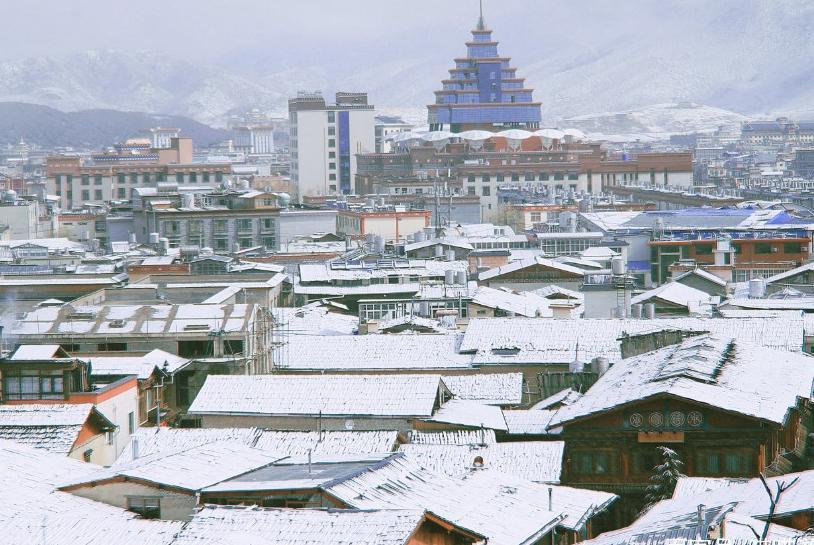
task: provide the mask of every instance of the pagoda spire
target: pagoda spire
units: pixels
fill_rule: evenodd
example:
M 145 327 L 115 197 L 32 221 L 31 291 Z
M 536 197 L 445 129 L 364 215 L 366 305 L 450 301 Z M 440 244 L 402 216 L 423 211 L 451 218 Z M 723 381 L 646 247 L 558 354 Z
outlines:
M 481 31 L 486 29 L 485 21 L 483 15 L 483 0 L 479 0 L 479 16 L 477 24 L 476 29 Z

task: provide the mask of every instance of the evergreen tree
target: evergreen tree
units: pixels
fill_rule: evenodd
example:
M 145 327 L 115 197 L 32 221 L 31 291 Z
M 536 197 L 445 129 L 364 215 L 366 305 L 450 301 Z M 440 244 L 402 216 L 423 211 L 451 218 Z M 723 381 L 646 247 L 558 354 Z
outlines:
M 671 498 L 675 488 L 678 479 L 684 476 L 681 472 L 683 464 L 674 450 L 664 446 L 656 447 L 660 451 L 662 458 L 662 462 L 654 468 L 654 474 L 650 478 L 651 484 L 647 485 L 645 500 L 647 507 L 662 500 Z

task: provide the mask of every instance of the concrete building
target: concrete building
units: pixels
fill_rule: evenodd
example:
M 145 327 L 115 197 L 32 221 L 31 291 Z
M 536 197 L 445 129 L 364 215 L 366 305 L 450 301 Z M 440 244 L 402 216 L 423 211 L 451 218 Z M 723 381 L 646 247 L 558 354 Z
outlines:
M 196 246 L 200 248 L 211 248 L 216 254 L 256 248 L 263 252 L 276 251 L 291 240 L 318 232 L 333 233 L 336 229 L 336 210 L 301 210 L 288 208 L 288 195 L 255 190 L 237 190 L 213 191 L 206 188 L 179 187 L 172 185 L 162 185 L 157 188 L 143 188 L 135 190 L 133 202 L 133 231 L 138 242 L 156 244 L 150 238 L 151 233 L 158 233 L 159 238 L 166 238 L 170 247 Z
M 54 237 L 55 225 L 54 217 L 49 215 L 47 206 L 38 201 L 26 199 L 18 199 L 15 191 L 9 189 L 3 193 L 0 202 L 0 229 L 6 232 L 5 240 L 17 240 Z
M 356 237 L 371 235 L 380 236 L 387 242 L 406 240 L 407 236 L 421 230 L 430 225 L 431 212 L 427 210 L 407 210 L 403 207 L 378 207 L 371 210 L 338 210 L 337 215 L 337 221 L 336 232 L 341 235 Z
M 387 139 L 396 134 L 412 130 L 415 127 L 411 124 L 407 123 L 399 117 L 393 116 L 387 116 L 381 115 L 375 117 L 375 151 L 378 153 L 383 153 L 391 151 L 392 147 L 392 143 Z
M 156 127 L 149 130 L 151 147 L 155 149 L 168 149 L 172 147 L 172 140 L 180 137 L 181 128 L 168 128 Z
M 289 101 L 291 180 L 298 189 L 299 198 L 309 195 L 327 195 L 351 192 L 356 173 L 356 154 L 375 151 L 375 114 L 373 105 L 368 104 L 367 93 L 337 92 L 335 104 L 327 104 L 321 93 L 301 92 Z
M 265 155 L 275 153 L 274 132 L 274 126 L 266 124 L 264 125 L 249 125 L 232 127 L 234 147 L 236 151 L 252 155 Z
M 230 164 L 194 163 L 192 141 L 188 138 L 174 138 L 169 149 L 151 149 L 149 143 L 117 146 L 116 152 L 94 155 L 88 162 L 77 156 L 49 156 L 46 163 L 47 172 L 46 193 L 59 197 L 59 206 L 65 210 L 90 204 L 101 205 L 110 201 L 131 199 L 135 188 L 155 187 L 160 183 L 170 183 L 179 185 L 214 184 L 222 183 L 231 170 Z

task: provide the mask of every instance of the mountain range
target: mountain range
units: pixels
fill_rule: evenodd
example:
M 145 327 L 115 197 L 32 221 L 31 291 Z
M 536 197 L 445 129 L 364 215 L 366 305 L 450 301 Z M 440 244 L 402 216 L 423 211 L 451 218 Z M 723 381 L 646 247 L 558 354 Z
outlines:
M 807 0 L 689 0 L 670 4 L 669 12 L 662 2 L 613 2 L 522 4 L 529 16 L 523 17 L 511 2 L 487 18 L 502 55 L 513 56 L 512 62 L 543 104 L 544 125 L 551 126 L 580 116 L 607 117 L 607 112 L 625 112 L 667 103 L 690 102 L 733 113 L 731 117 L 814 116 L 814 41 L 809 38 L 814 21 L 814 3 Z M 423 112 L 456 56 L 462 56 L 469 29 L 430 21 L 423 35 L 395 29 L 387 41 L 355 35 L 352 50 L 325 43 L 315 35 L 308 50 L 272 41 L 255 50 L 230 51 L 204 60 L 180 59 L 164 52 L 131 50 L 97 50 L 0 62 L 0 102 L 21 102 L 44 105 L 66 112 L 105 109 L 180 115 L 214 127 L 224 127 L 228 115 L 254 107 L 276 115 L 286 115 L 286 99 L 300 89 L 345 90 L 365 90 L 379 109 Z M 715 121 L 719 116 L 700 116 L 702 126 Z M 690 129 L 707 128 L 690 123 L 677 123 Z

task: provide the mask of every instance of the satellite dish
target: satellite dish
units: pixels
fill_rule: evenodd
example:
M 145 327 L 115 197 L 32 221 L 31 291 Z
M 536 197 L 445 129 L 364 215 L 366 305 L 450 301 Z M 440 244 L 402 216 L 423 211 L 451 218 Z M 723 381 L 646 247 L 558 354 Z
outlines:
M 354 422 L 352 419 L 348 419 L 347 421 L 346 419 L 344 426 L 347 431 L 352 431 L 354 428 Z

